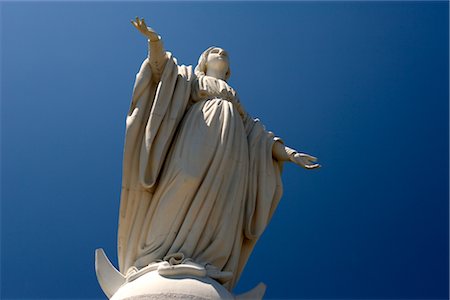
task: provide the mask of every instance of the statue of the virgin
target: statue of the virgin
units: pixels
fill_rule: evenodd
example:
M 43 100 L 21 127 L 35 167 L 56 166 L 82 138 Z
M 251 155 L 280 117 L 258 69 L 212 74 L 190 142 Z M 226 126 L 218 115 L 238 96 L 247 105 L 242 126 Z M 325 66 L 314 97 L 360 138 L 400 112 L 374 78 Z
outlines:
M 234 287 L 258 239 L 268 224 L 282 194 L 281 171 L 283 162 L 289 161 L 308 169 L 319 168 L 315 158 L 287 147 L 280 138 L 265 129 L 260 121 L 251 117 L 245 110 L 236 92 L 227 82 L 231 74 L 228 53 L 220 47 L 209 47 L 201 56 L 194 71 L 191 66 L 179 65 L 171 53 L 165 51 L 160 36 L 145 24 L 144 19 L 137 18 L 131 22 L 148 39 L 149 53 L 137 74 L 130 107 L 126 120 L 126 136 L 124 150 L 122 187 L 118 239 L 118 255 L 120 272 L 124 277 L 135 274 L 150 266 L 164 263 L 172 272 L 177 265 L 184 266 L 184 270 L 198 271 L 219 283 L 229 291 Z

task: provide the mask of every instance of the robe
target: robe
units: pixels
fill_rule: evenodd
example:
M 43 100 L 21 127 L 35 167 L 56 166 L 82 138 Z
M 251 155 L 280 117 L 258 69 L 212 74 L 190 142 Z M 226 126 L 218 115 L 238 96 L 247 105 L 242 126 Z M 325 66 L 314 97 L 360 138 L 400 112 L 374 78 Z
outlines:
M 256 242 L 269 222 L 282 194 L 281 173 L 281 163 L 272 157 L 272 145 L 278 139 L 257 120 L 243 112 L 234 90 L 224 81 L 207 76 L 194 76 L 191 66 L 178 66 L 176 60 L 168 53 L 169 57 L 159 81 L 154 83 L 148 58 L 144 61 L 136 78 L 130 109 L 127 115 L 118 239 L 119 269 L 124 275 L 130 267 L 142 268 L 176 253 L 206 268 L 209 276 L 217 280 L 230 290 L 235 286 Z

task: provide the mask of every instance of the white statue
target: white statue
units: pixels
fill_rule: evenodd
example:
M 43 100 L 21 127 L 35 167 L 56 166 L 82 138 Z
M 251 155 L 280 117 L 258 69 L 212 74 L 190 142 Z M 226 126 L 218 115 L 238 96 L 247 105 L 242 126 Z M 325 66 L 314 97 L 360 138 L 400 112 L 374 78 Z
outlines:
M 154 271 L 157 267 L 160 273 L 189 274 L 211 278 L 221 284 L 229 291 L 235 286 L 256 242 L 269 222 L 282 194 L 281 173 L 281 164 L 288 160 L 307 169 L 319 168 L 314 157 L 286 147 L 281 140 L 265 129 L 258 119 L 254 119 L 246 112 L 233 88 L 226 83 L 230 73 L 229 58 L 226 51 L 217 47 L 211 47 L 202 54 L 194 73 L 191 66 L 179 66 L 175 58 L 164 50 L 162 40 L 154 30 L 146 26 L 143 19 L 136 18 L 132 23 L 149 41 L 149 57 L 144 61 L 136 78 L 132 99 L 126 122 L 126 138 L 124 152 L 122 188 L 118 240 L 118 253 L 120 274 L 99 276 L 99 281 L 120 281 L 146 270 Z M 110 294 L 118 288 L 110 288 Z

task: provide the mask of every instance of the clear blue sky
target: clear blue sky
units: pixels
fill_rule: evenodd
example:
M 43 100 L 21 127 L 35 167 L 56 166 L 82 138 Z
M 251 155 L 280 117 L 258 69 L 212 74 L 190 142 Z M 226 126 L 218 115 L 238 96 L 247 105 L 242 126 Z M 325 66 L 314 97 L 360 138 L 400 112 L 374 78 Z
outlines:
M 271 223 L 256 248 L 235 291 L 244 292 L 263 280 L 268 286 L 266 298 L 391 298 L 448 298 L 449 142 L 448 2 L 335 2 L 233 3 L 81 2 L 1 3 L 1 298 L 104 298 L 95 278 L 93 250 L 102 246 L 116 263 L 116 237 L 121 181 L 121 161 L 125 122 L 135 75 L 147 52 L 146 40 L 129 24 L 132 17 L 141 16 L 162 35 L 167 49 L 183 64 L 195 64 L 201 52 L 211 45 L 221 46 L 230 52 L 232 72 L 230 83 L 238 92 L 247 110 L 285 140 L 286 144 L 319 157 L 324 168 L 317 171 L 307 171 L 292 165 L 284 165 L 284 195 Z

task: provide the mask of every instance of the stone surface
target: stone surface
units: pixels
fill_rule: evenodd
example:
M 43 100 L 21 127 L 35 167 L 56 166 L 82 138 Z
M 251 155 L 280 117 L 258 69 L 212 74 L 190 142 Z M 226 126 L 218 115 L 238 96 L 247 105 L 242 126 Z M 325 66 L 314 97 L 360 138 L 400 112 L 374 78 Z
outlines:
M 156 270 L 143 275 L 132 281 L 122 286 L 114 295 L 110 300 L 141 299 L 190 299 L 194 300 L 219 299 L 235 299 L 222 285 L 207 277 L 198 277 L 186 275 L 172 278 L 161 276 Z
M 164 293 L 185 295 L 185 282 L 198 281 L 194 285 L 201 289 L 205 283 L 220 287 L 213 292 L 205 288 L 204 293 L 195 294 L 201 299 L 204 295 L 222 297 L 222 288 L 229 293 L 235 285 L 258 239 L 269 222 L 282 194 L 281 166 L 284 161 L 291 161 L 307 169 L 319 168 L 314 157 L 296 151 L 288 147 L 271 132 L 266 130 L 260 121 L 251 117 L 245 110 L 236 92 L 226 81 L 231 74 L 228 52 L 218 47 L 211 47 L 202 54 L 194 71 L 191 66 L 178 65 L 177 61 L 170 53 L 165 51 L 160 37 L 141 20 L 137 19 L 132 24 L 149 39 L 149 56 L 143 63 L 137 75 L 131 103 L 126 122 L 126 139 L 124 149 L 123 172 L 118 241 L 119 266 L 121 274 L 130 274 L 162 261 L 177 270 L 179 276 L 192 276 L 196 267 L 204 271 L 204 279 L 174 279 L 160 278 L 161 272 L 153 271 L 145 275 L 145 282 L 160 282 Z M 114 278 L 107 294 L 118 290 L 112 299 L 117 299 L 119 291 L 138 289 L 135 282 L 126 284 L 117 290 L 117 284 L 121 279 L 104 255 L 100 252 L 97 272 L 102 288 L 109 285 L 107 278 Z M 129 280 L 128 276 L 123 275 L 122 280 Z

